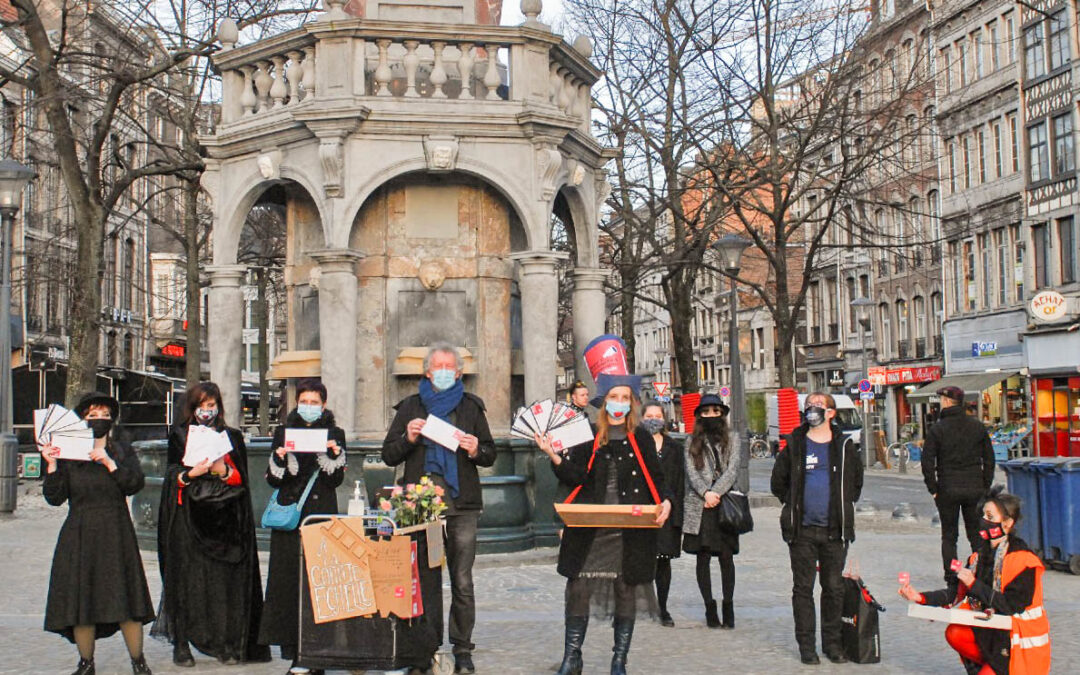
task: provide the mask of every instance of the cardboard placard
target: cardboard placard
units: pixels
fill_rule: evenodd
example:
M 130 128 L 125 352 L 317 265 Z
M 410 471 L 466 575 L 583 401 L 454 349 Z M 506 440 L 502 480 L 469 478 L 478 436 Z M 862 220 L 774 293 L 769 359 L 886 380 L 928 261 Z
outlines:
M 391 613 L 401 618 L 409 618 L 412 610 L 412 588 L 411 541 L 408 536 L 393 536 L 388 539 L 369 541 L 370 548 L 369 567 L 374 588 L 376 606 L 381 616 L 386 619 Z
M 428 568 L 434 568 L 441 567 L 445 561 L 445 548 L 444 543 L 443 520 L 439 520 L 398 529 L 393 532 L 399 536 L 421 531 L 425 532 L 428 554 Z
M 314 622 L 318 624 L 373 614 L 376 610 L 376 596 L 370 570 L 370 542 L 364 538 L 362 528 L 359 534 L 339 518 L 329 522 L 303 526 L 300 530 Z

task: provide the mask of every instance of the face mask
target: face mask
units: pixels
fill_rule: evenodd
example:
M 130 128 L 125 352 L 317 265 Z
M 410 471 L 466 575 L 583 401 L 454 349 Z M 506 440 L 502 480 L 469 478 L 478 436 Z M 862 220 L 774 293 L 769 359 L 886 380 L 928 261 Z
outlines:
M 210 425 L 218 416 L 218 408 L 209 409 L 199 408 L 195 410 L 194 416 L 197 422 L 203 425 Z
M 452 387 L 457 379 L 456 371 L 451 369 L 439 369 L 432 372 L 431 379 L 433 386 L 438 390 L 443 391 Z
M 646 431 L 651 434 L 656 434 L 662 432 L 665 427 L 663 419 L 650 418 L 642 420 L 642 424 Z
M 323 408 L 321 405 L 303 404 L 299 404 L 297 407 L 297 412 L 304 421 L 310 424 L 315 422 L 320 419 L 323 413 Z
M 825 413 L 825 409 L 817 406 L 811 406 L 806 408 L 805 413 L 805 418 L 811 427 L 818 427 L 826 421 Z
M 623 419 L 629 412 L 631 407 L 629 402 L 606 401 L 605 404 L 605 408 L 610 417 L 617 420 Z
M 697 422 L 707 434 L 715 434 L 720 433 L 723 429 L 723 417 L 700 417 Z
M 1005 534 L 1001 524 L 988 520 L 985 517 L 980 519 L 980 528 L 979 533 L 982 538 L 989 541 L 1003 537 Z
M 92 430 L 94 438 L 98 439 L 107 436 L 113 425 L 113 419 L 107 419 L 99 418 L 86 420 L 88 427 Z

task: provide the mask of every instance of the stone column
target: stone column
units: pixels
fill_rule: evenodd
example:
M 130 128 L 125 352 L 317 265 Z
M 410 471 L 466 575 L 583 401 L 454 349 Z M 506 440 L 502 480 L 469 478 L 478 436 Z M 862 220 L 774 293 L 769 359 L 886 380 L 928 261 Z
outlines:
M 356 429 L 360 438 L 382 440 L 385 435 L 388 423 L 387 390 L 388 356 L 391 360 L 395 355 L 387 354 L 386 296 L 386 278 L 380 269 L 364 270 L 373 261 L 369 258 L 361 267 L 357 305 L 357 317 L 355 328 L 357 336 L 356 355 L 358 381 L 362 384 L 357 394 Z
M 357 287 L 356 264 L 364 257 L 360 252 L 350 249 L 326 249 L 308 253 L 319 264 L 319 332 L 322 380 L 328 391 L 328 407 L 333 410 L 337 423 L 349 438 L 355 433 L 357 381 L 357 341 L 356 337 Z
M 211 379 L 220 386 L 226 414 L 226 422 L 231 426 L 239 428 L 242 422 L 241 375 L 244 353 L 242 334 L 243 329 L 244 303 L 241 288 L 246 272 L 246 267 L 242 265 L 220 265 L 207 268 L 210 279 L 210 286 L 208 302 L 208 342 Z
M 558 285 L 555 270 L 556 262 L 567 254 L 548 251 L 531 251 L 510 255 L 520 264 L 518 279 L 522 302 L 522 325 L 525 372 L 524 392 L 526 402 L 553 397 L 555 393 L 557 362 Z
M 573 288 L 572 305 L 575 370 L 577 378 L 588 384 L 593 382 L 582 356 L 585 346 L 594 338 L 604 333 L 606 313 L 606 296 L 604 292 L 604 282 L 609 272 L 600 269 L 578 268 L 573 271 L 574 284 Z

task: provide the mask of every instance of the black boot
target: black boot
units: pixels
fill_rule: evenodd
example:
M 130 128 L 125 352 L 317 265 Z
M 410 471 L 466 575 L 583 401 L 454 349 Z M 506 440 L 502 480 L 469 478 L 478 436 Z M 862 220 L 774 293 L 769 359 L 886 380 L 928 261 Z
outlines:
M 582 649 L 588 624 L 588 616 L 582 617 L 565 617 L 565 637 L 564 658 L 556 675 L 580 675 L 583 668 Z
M 139 657 L 131 660 L 133 672 L 133 675 L 152 675 L 152 672 L 147 663 L 144 656 L 140 655 Z
M 722 617 L 723 615 L 722 627 L 726 629 L 733 629 L 735 626 L 733 603 L 734 601 L 726 600 L 722 602 Z
M 77 665 L 77 670 L 71 675 L 95 675 L 96 672 L 94 660 L 92 657 L 88 659 L 80 658 L 80 659 Z
M 611 664 L 611 675 L 626 675 L 626 670 L 627 656 L 629 651 L 632 638 L 635 620 L 632 618 L 625 619 L 616 617 L 614 620 L 614 637 L 613 656 Z
M 706 601 L 706 622 L 708 627 L 713 628 L 717 628 L 722 625 L 717 610 L 717 604 L 715 600 Z
M 173 647 L 173 661 L 175 665 L 182 667 L 194 667 L 195 662 L 186 639 L 185 640 L 176 642 Z

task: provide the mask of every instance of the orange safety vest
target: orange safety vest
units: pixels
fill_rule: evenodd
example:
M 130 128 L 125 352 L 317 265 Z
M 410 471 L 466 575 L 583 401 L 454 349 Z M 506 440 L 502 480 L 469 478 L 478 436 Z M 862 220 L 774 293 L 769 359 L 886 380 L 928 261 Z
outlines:
M 1042 575 L 1045 570 L 1043 562 L 1031 551 L 1007 552 L 1004 560 L 1002 572 L 1002 588 L 1007 587 L 1009 583 L 1028 568 L 1035 569 L 1035 584 L 1031 603 L 1023 612 L 1013 615 L 1011 638 L 1009 670 L 1010 675 L 1046 675 L 1050 672 L 1051 654 L 1051 645 L 1048 620 L 1043 604 Z M 969 567 L 974 570 L 977 565 L 978 555 L 973 553 L 969 559 Z M 965 597 L 968 589 L 960 584 L 959 597 Z M 965 598 L 957 607 L 969 609 L 970 605 Z

